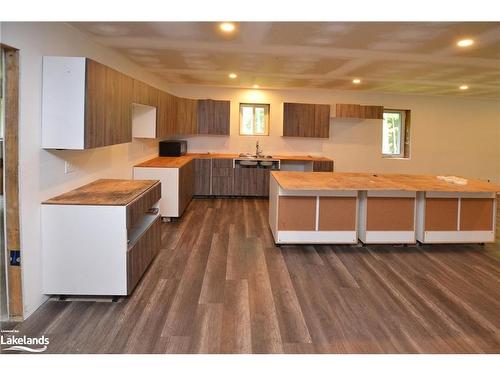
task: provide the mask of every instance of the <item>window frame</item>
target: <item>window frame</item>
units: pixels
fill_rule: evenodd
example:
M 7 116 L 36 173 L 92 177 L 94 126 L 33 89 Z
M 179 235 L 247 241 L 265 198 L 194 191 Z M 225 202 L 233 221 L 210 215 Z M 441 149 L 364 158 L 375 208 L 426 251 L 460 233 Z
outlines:
M 240 103 L 239 108 L 239 116 L 240 120 L 239 125 L 239 136 L 269 136 L 270 130 L 270 104 L 264 103 Z M 253 109 L 253 134 L 246 134 L 242 133 L 243 115 L 243 108 L 247 108 L 250 107 Z M 255 133 L 256 126 L 255 121 L 255 108 L 264 108 L 265 128 L 265 132 L 261 134 Z
M 383 152 L 384 136 L 384 121 L 382 118 L 382 125 L 381 134 L 382 132 L 381 141 L 381 147 L 382 151 L 381 153 L 383 158 L 408 159 L 409 159 L 409 156 L 405 156 L 406 140 L 407 135 L 406 132 L 408 110 L 398 109 L 384 109 L 383 114 L 390 113 L 396 113 L 401 115 L 401 119 L 400 140 L 399 138 L 400 144 L 400 152 L 397 154 L 393 154 L 391 153 L 387 154 Z

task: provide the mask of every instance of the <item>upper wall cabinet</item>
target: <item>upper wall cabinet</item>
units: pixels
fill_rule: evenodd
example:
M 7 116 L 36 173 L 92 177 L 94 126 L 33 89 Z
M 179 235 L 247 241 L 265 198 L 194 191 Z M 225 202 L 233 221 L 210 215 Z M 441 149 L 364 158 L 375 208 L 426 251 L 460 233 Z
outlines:
M 343 118 L 366 119 L 383 119 L 384 106 L 366 106 L 355 104 L 336 104 L 336 118 Z
M 129 142 L 132 140 L 132 111 L 133 79 L 121 73 L 90 59 L 79 57 L 43 57 L 42 138 L 42 147 L 52 149 L 87 149 Z
M 329 138 L 330 112 L 330 105 L 320 104 L 288 103 L 284 103 L 283 122 L 283 136 L 299 137 Z
M 157 123 L 157 131 L 156 138 L 162 139 L 178 134 L 177 129 L 177 102 L 179 98 L 166 92 L 162 91 L 158 91 Z
M 197 114 L 198 110 L 197 108 L 198 102 L 196 99 L 178 98 L 177 101 L 177 129 L 178 134 L 184 135 L 188 135 L 197 134 Z
M 141 81 L 134 79 L 133 88 L 133 102 L 139 104 L 151 106 L 156 107 L 158 102 L 158 94 L 159 90 Z
M 228 135 L 230 134 L 230 101 L 205 99 L 207 100 L 198 100 L 197 103 L 198 112 L 197 117 L 197 134 Z

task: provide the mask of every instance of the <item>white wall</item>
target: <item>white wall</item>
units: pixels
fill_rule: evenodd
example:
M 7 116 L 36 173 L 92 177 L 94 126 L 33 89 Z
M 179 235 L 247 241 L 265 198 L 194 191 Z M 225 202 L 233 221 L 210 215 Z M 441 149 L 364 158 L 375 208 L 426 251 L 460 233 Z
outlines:
M 283 153 L 324 155 L 334 159 L 336 171 L 362 171 L 408 173 L 453 174 L 494 181 L 500 184 L 500 102 L 471 99 L 442 97 L 391 95 L 323 90 L 254 90 L 193 86 L 171 85 L 171 91 L 176 95 L 195 98 L 231 99 L 231 137 L 187 137 L 189 151 L 251 152 L 255 150 L 255 142 L 258 138 L 266 154 Z M 283 102 L 296 102 L 332 104 L 332 116 L 335 103 L 348 103 L 382 105 L 387 108 L 411 110 L 411 160 L 400 160 L 381 158 L 381 120 L 332 120 L 330 126 L 330 138 L 326 140 L 282 137 Z M 239 136 L 239 102 L 270 103 L 270 135 L 262 137 Z
M 31 314 L 46 298 L 42 293 L 41 270 L 40 203 L 48 198 L 99 178 L 132 178 L 132 165 L 157 155 L 156 141 L 135 141 L 131 143 L 84 151 L 49 151 L 41 149 L 41 97 L 42 55 L 79 56 L 90 57 L 100 62 L 165 90 L 166 85 L 119 54 L 92 42 L 88 37 L 63 23 L 1 23 L 2 43 L 20 49 L 20 166 L 20 205 L 23 293 L 25 318 Z M 76 168 L 73 173 L 65 174 L 65 160 L 70 161 Z

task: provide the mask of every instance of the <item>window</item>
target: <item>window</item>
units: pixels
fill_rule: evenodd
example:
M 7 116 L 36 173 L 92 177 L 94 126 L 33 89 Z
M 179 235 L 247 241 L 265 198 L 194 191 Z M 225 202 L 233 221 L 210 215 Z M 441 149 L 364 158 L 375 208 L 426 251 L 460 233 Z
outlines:
M 383 116 L 382 139 L 382 153 L 384 157 L 390 157 L 409 158 L 409 111 L 405 110 L 385 110 Z
M 270 104 L 248 104 L 240 103 L 240 135 L 269 135 L 269 112 Z

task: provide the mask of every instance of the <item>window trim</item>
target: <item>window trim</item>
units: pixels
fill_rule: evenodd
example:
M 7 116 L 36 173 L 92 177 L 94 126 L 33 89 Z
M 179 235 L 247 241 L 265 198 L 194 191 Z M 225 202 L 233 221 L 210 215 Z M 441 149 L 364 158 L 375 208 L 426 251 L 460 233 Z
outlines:
M 383 152 L 383 140 L 384 142 L 383 135 L 384 134 L 383 119 L 382 122 L 382 127 L 381 131 L 382 135 L 382 148 L 382 157 L 390 159 L 410 159 L 410 156 L 406 157 L 405 149 L 406 147 L 406 130 L 407 122 L 408 110 L 400 109 L 384 109 L 383 114 L 388 113 L 394 113 L 401 114 L 402 118 L 401 119 L 400 144 L 400 153 L 396 154 L 387 154 Z
M 269 136 L 270 130 L 270 104 L 266 103 L 239 103 L 239 116 L 240 120 L 239 125 L 239 136 Z M 242 134 L 241 128 L 243 121 L 243 113 L 242 108 L 250 106 L 253 110 L 254 118 L 253 129 L 255 132 L 255 108 L 264 108 L 265 124 L 265 132 L 261 134 Z

